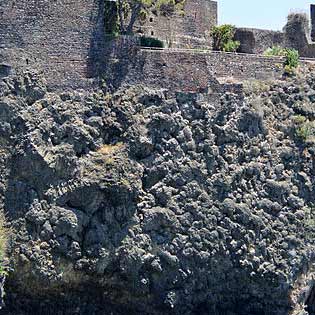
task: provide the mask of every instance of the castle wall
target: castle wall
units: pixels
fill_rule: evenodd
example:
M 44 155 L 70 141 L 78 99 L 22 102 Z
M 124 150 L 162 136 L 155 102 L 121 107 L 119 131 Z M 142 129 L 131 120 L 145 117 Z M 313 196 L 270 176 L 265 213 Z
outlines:
M 119 80 L 115 79 L 111 82 L 115 88 L 123 86 L 130 85 L 141 84 L 155 88 L 164 88 L 174 91 L 204 91 L 210 88 L 215 90 L 220 88 L 218 83 L 231 80 L 233 83 L 250 79 L 265 80 L 278 79 L 282 77 L 283 71 L 283 58 L 279 57 L 267 57 L 255 55 L 203 51 L 181 50 L 151 50 L 147 49 L 133 50 L 129 48 L 128 53 L 124 54 L 120 51 L 118 55 L 112 57 L 113 62 L 108 65 L 106 72 L 111 78 L 110 73 L 114 73 Z M 129 62 L 126 60 L 130 56 Z
M 102 1 L 80 0 L 21 0 L 17 1 L 7 0 L 1 0 L 0 9 L 0 54 L 2 60 L 19 68 L 28 67 L 43 71 L 50 87 L 85 87 L 89 85 L 87 78 L 95 76 L 98 55 L 102 48 L 99 44 L 103 43 L 103 28 Z
M 311 4 L 310 7 L 311 11 L 310 15 L 311 19 L 311 37 L 312 41 L 315 41 L 315 4 Z
M 145 22 L 138 22 L 134 28 L 135 33 L 156 37 L 164 41 L 167 47 L 187 48 L 204 47 L 211 47 L 211 42 L 209 37 L 209 33 L 212 26 L 217 25 L 217 2 L 208 0 L 186 0 L 183 12 L 177 12 L 171 16 L 156 15 L 152 14 L 148 16 Z
M 285 42 L 284 44 L 285 38 L 284 33 L 277 31 L 256 29 L 250 28 L 236 28 L 235 39 L 236 40 L 240 41 L 240 45 L 239 52 L 246 53 L 261 54 L 267 49 L 273 46 L 278 46 L 285 47 Z
M 235 39 L 240 41 L 241 44 L 238 52 L 257 54 L 261 54 L 268 48 L 274 46 L 279 46 L 285 48 L 292 48 L 298 50 L 301 57 L 311 58 L 315 58 L 315 43 L 311 41 L 311 36 L 313 39 L 315 32 L 315 5 L 311 5 L 311 22 L 312 28 L 310 33 L 308 17 L 304 14 L 293 14 L 289 15 L 288 21 L 284 28 L 283 32 L 246 28 L 240 28 L 236 29 Z

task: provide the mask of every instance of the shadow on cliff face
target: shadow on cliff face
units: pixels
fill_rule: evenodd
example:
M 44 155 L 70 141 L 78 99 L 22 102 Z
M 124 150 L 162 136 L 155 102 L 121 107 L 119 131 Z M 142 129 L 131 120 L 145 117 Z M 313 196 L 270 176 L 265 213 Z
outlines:
M 99 9 L 91 14 L 90 19 L 93 23 L 94 30 L 93 28 L 92 33 L 90 40 L 90 46 L 88 54 L 87 75 L 90 78 L 97 78 L 100 74 L 101 69 L 102 71 L 103 60 L 105 57 L 105 46 L 104 48 L 105 31 L 104 18 L 105 20 L 104 4 L 104 0 L 93 0 L 95 4 Z
M 139 40 L 132 36 L 123 36 L 123 35 L 116 37 L 114 35 L 106 33 L 105 19 L 114 19 L 114 17 L 106 16 L 104 0 L 94 0 L 98 7 L 97 15 L 89 17 L 94 21 L 94 27 L 90 41 L 90 46 L 88 56 L 87 74 L 89 78 L 98 78 L 101 84 L 106 83 L 110 89 L 116 90 L 121 86 L 131 69 L 138 69 L 142 67 L 139 63 L 137 44 Z
M 18 239 L 30 250 L 24 253 L 31 264 L 40 264 L 36 267 L 48 277 L 49 273 L 38 259 L 34 258 L 33 247 L 28 241 L 39 243 L 47 242 L 47 250 L 53 252 L 55 262 L 63 257 L 67 258 L 69 264 L 74 264 L 77 271 L 95 272 L 97 274 L 103 274 L 105 269 L 111 264 L 114 257 L 110 254 L 121 242 L 126 236 L 129 225 L 136 210 L 136 201 L 137 197 L 136 184 L 131 181 L 134 175 L 128 175 L 132 168 L 128 163 L 128 157 L 123 153 L 112 156 L 104 156 L 100 153 L 94 153 L 85 158 L 81 158 L 80 171 L 77 164 L 71 166 L 71 158 L 66 160 L 66 164 L 61 165 L 59 160 L 58 167 L 46 156 L 40 156 L 37 151 L 31 153 L 25 150 L 22 156 L 13 158 L 11 173 L 7 182 L 7 190 L 5 194 L 5 208 L 11 220 L 25 219 L 25 232 L 31 237 L 27 240 Z M 40 145 L 36 148 L 40 151 Z
M 10 124 L 15 126 L 4 135 L 11 140 L 6 165 L 6 176 L 1 175 L 6 187 L 3 193 L 5 210 L 16 231 L 15 244 L 12 250 L 15 271 L 9 280 L 18 295 L 32 296 L 35 292 L 44 298 L 57 291 L 66 293 L 71 287 L 77 290 L 80 284 L 88 286 L 102 281 L 104 273 L 116 268 L 114 253 L 127 236 L 129 226 L 134 224 L 134 217 L 141 183 L 140 178 L 141 170 L 129 158 L 126 146 L 115 139 L 120 133 L 120 128 L 114 117 L 105 115 L 106 108 L 102 102 L 87 98 L 79 93 L 51 97 L 47 95 L 36 100 L 19 96 L 17 89 L 16 102 L 21 106 L 17 112 L 15 106 L 8 106 L 8 113 L 0 118 L 0 125 Z M 35 119 L 36 115 L 41 116 L 40 120 Z

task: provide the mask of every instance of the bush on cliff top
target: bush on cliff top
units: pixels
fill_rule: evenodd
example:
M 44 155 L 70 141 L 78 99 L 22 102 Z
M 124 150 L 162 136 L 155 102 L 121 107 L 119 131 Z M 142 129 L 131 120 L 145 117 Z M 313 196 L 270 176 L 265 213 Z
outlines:
M 140 46 L 145 47 L 160 48 L 164 48 L 164 44 L 161 40 L 151 37 L 142 36 L 140 39 Z
M 213 44 L 214 50 L 218 50 L 228 52 L 235 52 L 239 47 L 241 42 L 233 40 L 235 33 L 235 28 L 233 25 L 227 24 L 223 24 L 225 25 L 218 26 L 214 26 L 211 31 L 211 35 L 213 38 Z
M 299 63 L 299 53 L 297 50 L 289 48 L 283 48 L 279 46 L 274 46 L 272 47 L 267 49 L 264 53 L 265 56 L 281 56 L 285 57 L 284 64 L 283 62 L 284 68 L 284 73 L 287 75 L 294 75 L 295 73 L 295 69 L 298 67 Z
M 277 46 L 269 47 L 266 51 L 265 49 L 264 55 L 267 56 L 285 56 L 286 54 L 286 50 L 280 46 L 276 45 Z

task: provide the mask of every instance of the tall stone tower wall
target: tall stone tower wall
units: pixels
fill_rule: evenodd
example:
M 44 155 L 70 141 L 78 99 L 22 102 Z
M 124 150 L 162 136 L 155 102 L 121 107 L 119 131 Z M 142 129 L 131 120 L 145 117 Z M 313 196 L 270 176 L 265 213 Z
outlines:
M 1 62 L 5 61 L 18 68 L 33 67 L 44 72 L 50 86 L 55 87 L 85 87 L 87 83 L 87 78 L 95 76 L 98 53 L 102 50 L 103 36 L 103 21 L 102 0 L 1 0 L 0 5 L 0 52 Z
M 311 26 L 311 37 L 312 41 L 315 41 L 315 4 L 311 4 L 310 6 L 310 10 Z
M 143 35 L 156 37 L 164 41 L 168 47 L 172 47 L 195 48 L 199 46 L 211 46 L 209 35 L 212 26 L 217 25 L 217 2 L 209 0 L 186 0 L 183 11 L 177 12 L 171 16 L 164 16 L 161 14 L 157 15 L 151 14 L 141 25 L 141 22 L 137 23 L 134 30 L 135 32 Z

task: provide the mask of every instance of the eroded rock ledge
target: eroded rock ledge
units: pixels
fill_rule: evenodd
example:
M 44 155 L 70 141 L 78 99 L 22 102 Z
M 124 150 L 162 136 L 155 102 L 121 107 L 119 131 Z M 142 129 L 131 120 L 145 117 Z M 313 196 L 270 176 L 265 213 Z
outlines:
M 277 82 L 248 84 L 241 94 L 223 93 L 213 98 L 206 94 L 186 93 L 150 89 L 140 86 L 122 90 L 110 95 L 99 90 L 92 93 L 77 91 L 54 94 L 48 92 L 40 78 L 30 72 L 23 76 L 7 78 L 0 86 L 0 204 L 5 210 L 16 233 L 10 254 L 13 270 L 6 284 L 7 300 L 5 314 L 168 314 L 287 314 L 299 311 L 310 292 L 314 254 L 314 147 L 312 139 L 297 138 L 294 115 L 301 115 L 311 121 L 315 118 L 315 76 L 307 72 L 302 77 Z

